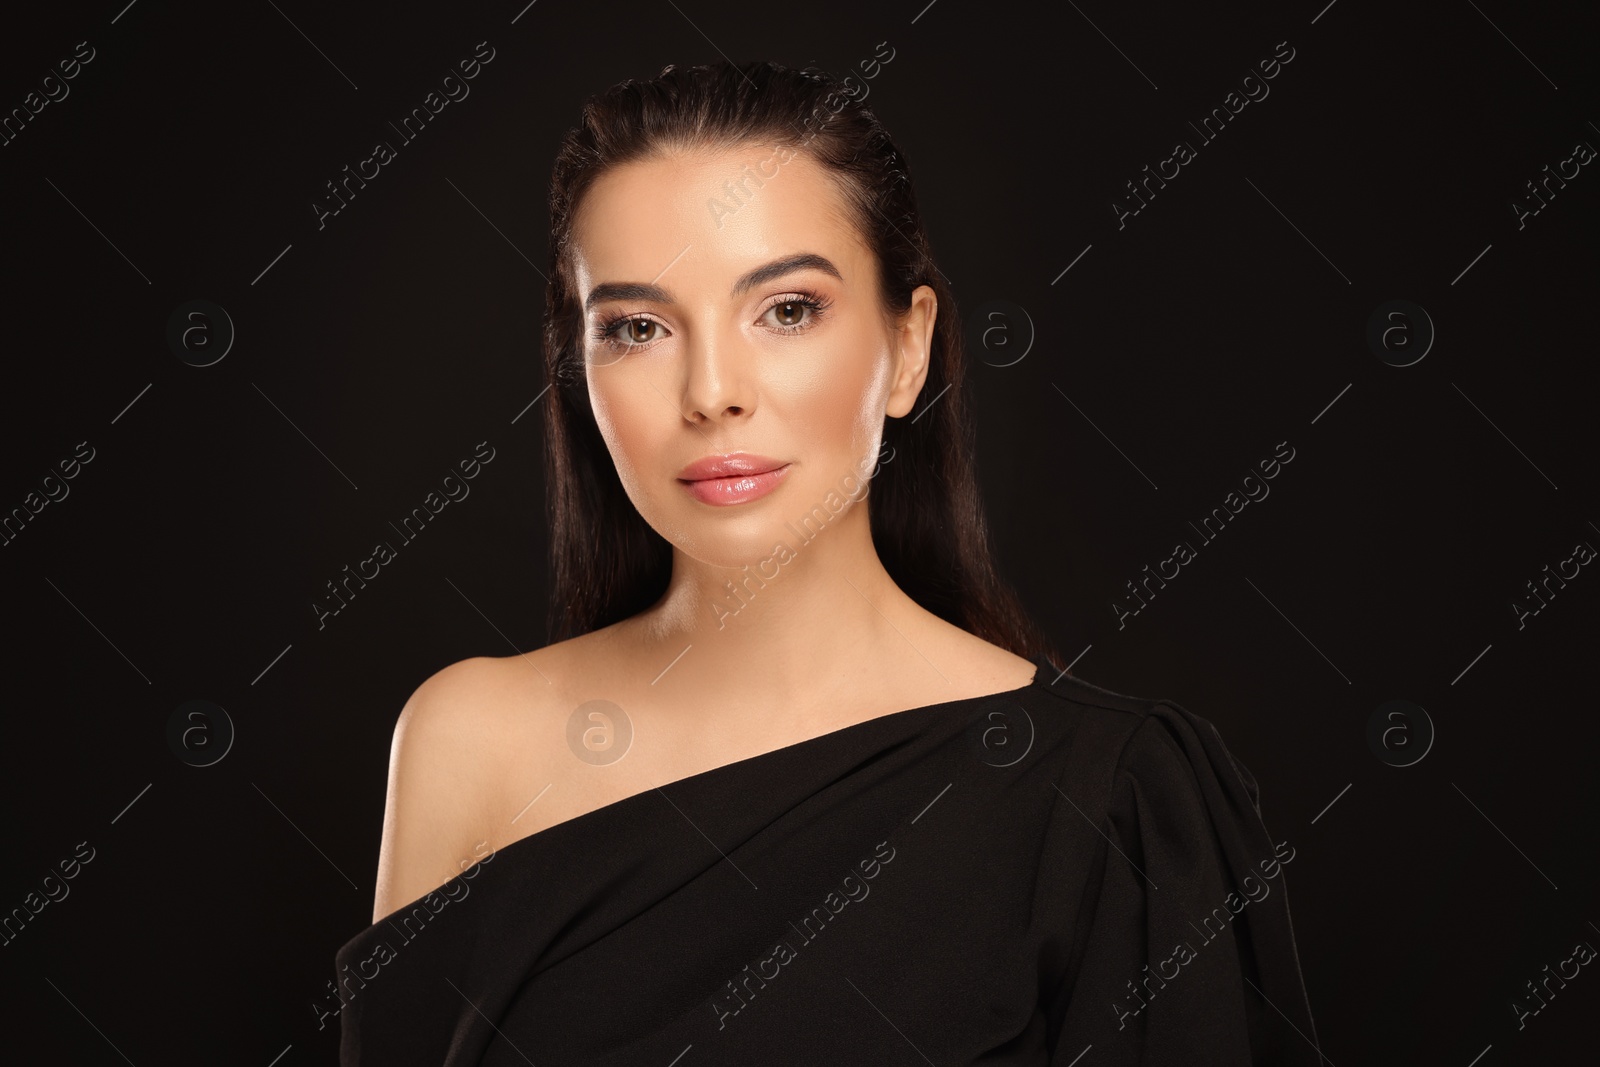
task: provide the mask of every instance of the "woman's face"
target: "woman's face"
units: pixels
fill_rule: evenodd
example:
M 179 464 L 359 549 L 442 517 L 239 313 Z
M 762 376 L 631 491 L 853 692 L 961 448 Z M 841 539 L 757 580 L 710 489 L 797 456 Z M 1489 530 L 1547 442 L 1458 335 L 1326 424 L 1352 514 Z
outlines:
M 582 342 L 592 410 L 629 498 L 652 528 L 690 557 L 716 566 L 741 567 L 772 555 L 780 541 L 797 551 L 802 518 L 813 515 L 812 528 L 838 520 L 864 496 L 878 457 L 883 419 L 909 414 L 924 378 L 935 309 L 932 289 L 918 288 L 910 313 L 891 321 L 879 298 L 876 258 L 855 231 L 842 196 L 822 166 L 803 153 L 791 156 L 752 143 L 735 149 L 677 154 L 613 168 L 589 188 L 574 221 L 574 272 L 585 325 Z M 691 466 L 742 452 L 754 460 L 742 470 L 714 470 Z

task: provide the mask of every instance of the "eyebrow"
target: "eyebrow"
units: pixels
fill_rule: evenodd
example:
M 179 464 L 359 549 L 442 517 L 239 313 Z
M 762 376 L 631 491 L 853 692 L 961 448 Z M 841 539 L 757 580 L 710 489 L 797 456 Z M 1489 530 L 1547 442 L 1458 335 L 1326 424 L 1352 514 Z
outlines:
M 798 253 L 771 261 L 742 275 L 732 287 L 731 296 L 737 298 L 756 286 L 794 272 L 805 269 L 819 270 L 843 281 L 842 274 L 834 264 L 824 256 L 814 253 Z M 590 291 L 584 303 L 585 311 L 592 310 L 595 305 L 608 300 L 632 300 L 672 303 L 673 299 L 668 289 L 654 284 L 634 283 L 600 283 Z

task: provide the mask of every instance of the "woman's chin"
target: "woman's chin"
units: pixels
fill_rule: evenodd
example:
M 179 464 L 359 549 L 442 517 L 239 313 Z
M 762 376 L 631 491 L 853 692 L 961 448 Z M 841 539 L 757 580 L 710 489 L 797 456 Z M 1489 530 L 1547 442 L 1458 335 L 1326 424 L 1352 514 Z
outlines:
M 704 566 L 774 577 L 802 550 L 803 540 L 794 530 L 780 520 L 754 523 L 736 532 L 726 529 L 719 531 L 719 536 L 708 536 L 705 530 L 697 530 L 692 536 L 667 539 L 685 556 Z

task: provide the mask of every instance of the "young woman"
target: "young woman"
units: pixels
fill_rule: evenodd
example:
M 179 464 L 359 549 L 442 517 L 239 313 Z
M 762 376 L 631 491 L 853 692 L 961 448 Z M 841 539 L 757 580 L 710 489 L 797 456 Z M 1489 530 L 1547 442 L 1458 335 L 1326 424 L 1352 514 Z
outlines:
M 1299 1064 L 1319 1061 L 1281 875 L 1294 849 L 1270 838 L 1258 815 L 1256 783 L 1207 721 L 1167 702 L 1118 695 L 1069 676 L 996 572 L 976 485 L 960 326 L 919 217 L 906 162 L 875 116 L 830 76 L 763 63 L 666 69 L 653 81 L 624 83 L 590 102 L 555 162 L 544 350 L 551 391 L 545 410 L 555 569 L 551 646 L 523 656 L 467 659 L 426 679 L 396 726 L 373 924 L 338 950 L 342 1054 L 345 1065 L 678 1064 Z

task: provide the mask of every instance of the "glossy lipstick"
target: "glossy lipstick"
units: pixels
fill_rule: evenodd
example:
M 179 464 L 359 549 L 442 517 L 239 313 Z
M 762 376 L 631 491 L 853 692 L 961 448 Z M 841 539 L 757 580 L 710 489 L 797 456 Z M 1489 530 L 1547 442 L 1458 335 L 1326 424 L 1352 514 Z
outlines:
M 709 456 L 693 462 L 681 470 L 678 479 L 688 492 L 703 503 L 722 506 L 744 503 L 758 499 L 774 489 L 790 467 L 788 462 L 748 453 L 738 452 L 720 456 Z

